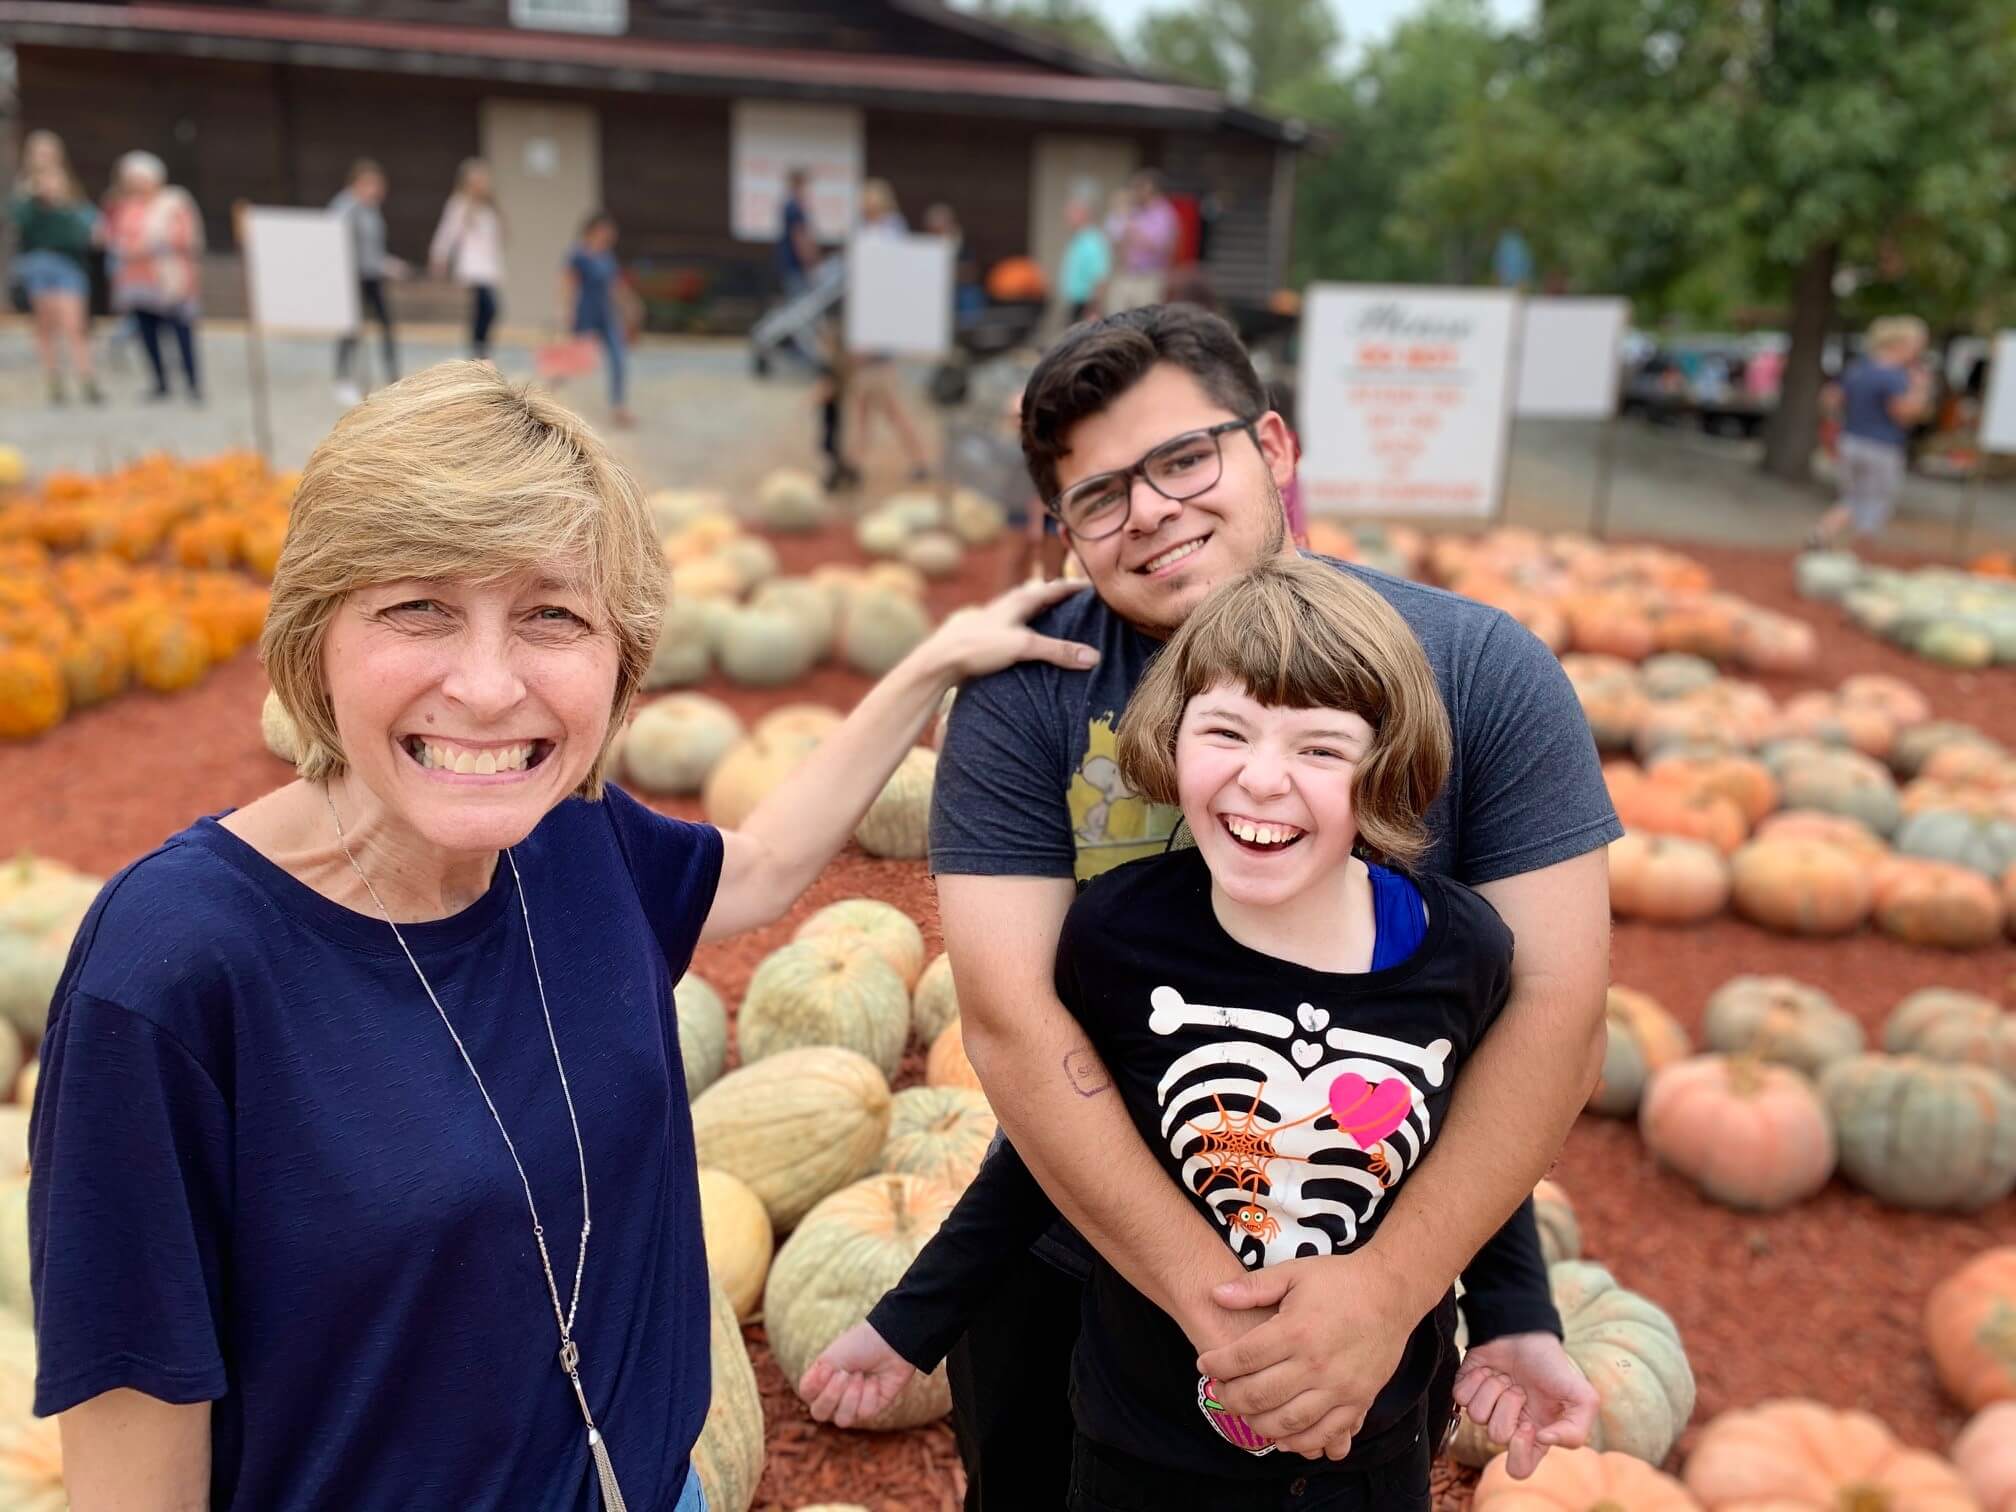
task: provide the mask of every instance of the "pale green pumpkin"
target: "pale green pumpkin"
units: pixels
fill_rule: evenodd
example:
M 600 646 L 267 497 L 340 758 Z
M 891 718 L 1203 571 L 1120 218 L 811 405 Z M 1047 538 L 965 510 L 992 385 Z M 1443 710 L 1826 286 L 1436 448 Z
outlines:
M 706 1418 L 691 1461 L 707 1498 L 710 1512 L 750 1512 L 765 1463 L 765 1429 L 760 1391 L 733 1307 L 719 1285 L 710 1282 L 710 1318 L 709 1335 L 712 1393 Z
M 728 1044 L 728 1023 L 725 1006 L 717 991 L 702 978 L 689 972 L 674 987 L 674 1001 L 678 1043 L 689 1101 L 720 1078 L 724 1071 Z
M 854 670 L 870 677 L 882 677 L 931 634 L 930 617 L 920 603 L 907 595 L 890 591 L 864 588 L 849 594 L 843 614 L 839 643 L 841 658 Z
M 930 810 L 937 762 L 936 751 L 915 747 L 907 753 L 855 829 L 855 839 L 870 856 L 893 859 L 922 859 L 927 855 Z
M 903 1173 L 940 1181 L 960 1191 L 972 1183 L 999 1125 L 984 1095 L 966 1088 L 917 1086 L 896 1093 L 892 1100 L 889 1132 L 878 1162 L 877 1171 Z
M 1866 1054 L 1836 1062 L 1821 1074 L 1819 1089 L 1835 1125 L 1842 1173 L 1878 1198 L 1900 1207 L 1937 1211 L 1976 1211 L 2007 1196 L 2016 1186 L 2016 1089 L 1994 1072 L 1981 1067 L 1944 1064 L 1913 1055 Z
M 898 1282 L 956 1202 L 956 1191 L 941 1183 L 906 1174 L 876 1175 L 839 1191 L 812 1210 L 776 1255 L 764 1291 L 764 1328 L 773 1353 L 786 1379 L 795 1383 L 820 1352 L 844 1331 L 862 1322 L 882 1295 Z M 943 1363 L 927 1376 L 913 1377 L 887 1408 L 863 1426 L 879 1429 L 912 1427 L 943 1417 L 951 1407 Z
M 840 1046 L 865 1056 L 888 1077 L 894 1076 L 909 1034 L 909 989 L 900 975 L 877 952 L 859 947 L 842 934 L 796 941 L 777 950 L 759 964 L 743 996 L 737 1019 L 738 1043 L 745 1065 L 786 1050 L 810 1046 Z
M 1782 788 L 1781 803 L 1786 810 L 1804 809 L 1846 815 L 1861 821 L 1879 835 L 1888 836 L 1897 828 L 1901 814 L 1899 794 L 1890 773 L 1873 759 L 1852 750 L 1824 747 L 1773 766 Z
M 697 1163 L 734 1174 L 761 1198 L 777 1233 L 786 1232 L 823 1198 L 872 1171 L 886 1138 L 891 1107 L 887 1080 L 872 1062 L 851 1051 L 830 1046 L 785 1051 L 728 1073 L 693 1101 L 692 1115 Z
M 831 594 L 823 587 L 807 578 L 788 577 L 774 579 L 761 585 L 750 599 L 750 607 L 760 610 L 786 613 L 798 620 L 813 648 L 815 662 L 830 653 L 838 615 Z
M 668 696 L 645 705 L 637 714 L 623 738 L 623 764 L 630 778 L 645 792 L 680 795 L 698 793 L 715 766 L 744 734 L 742 721 L 726 704 L 705 695 L 688 693 Z
M 1915 776 L 1925 761 L 1938 751 L 1954 745 L 1966 745 L 1992 750 L 2001 750 L 1999 743 L 1975 727 L 1955 721 L 1929 721 L 1901 731 L 1892 749 L 1889 760 L 1895 771 L 1905 777 Z
M 1914 1054 L 1939 1062 L 1973 1065 L 1991 1069 L 2016 1084 L 2016 1013 L 2007 1012 L 1988 997 L 1955 989 L 1932 987 L 1915 991 L 1898 1002 L 1884 1023 L 1884 1048 L 1894 1054 Z
M 668 602 L 661 615 L 658 639 L 642 684 L 647 691 L 691 685 L 706 677 L 712 666 L 708 627 L 709 617 L 702 600 L 682 598 Z
M 943 1031 L 959 1014 L 957 995 L 948 954 L 941 953 L 930 962 L 918 980 L 912 996 L 912 1029 L 919 1041 L 927 1046 L 933 1043 Z
M 748 687 L 776 687 L 793 681 L 807 673 L 817 659 L 818 646 L 800 616 L 783 609 L 740 608 L 727 615 L 721 629 L 717 655 L 723 672 L 734 682 Z
M 815 530 L 825 523 L 828 513 L 824 491 L 812 473 L 798 469 L 777 469 L 766 475 L 757 488 L 752 512 L 756 522 L 767 529 L 783 532 L 798 532 Z
M 1704 1013 L 1704 1038 L 1710 1049 L 1727 1054 L 1749 1054 L 1814 1075 L 1831 1062 L 1859 1053 L 1865 1048 L 1865 1034 L 1859 1021 L 1841 1009 L 1822 988 L 1784 976 L 1742 975 L 1730 979 L 1709 996 Z
M 1954 810 L 1931 809 L 1905 818 L 1892 839 L 1898 853 L 1966 866 L 1996 881 L 2016 863 L 2016 819 L 1981 816 Z

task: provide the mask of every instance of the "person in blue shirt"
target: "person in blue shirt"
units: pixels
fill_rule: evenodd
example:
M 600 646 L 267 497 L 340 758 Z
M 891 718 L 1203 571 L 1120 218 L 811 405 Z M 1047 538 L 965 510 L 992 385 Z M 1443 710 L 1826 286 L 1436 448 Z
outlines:
M 1068 322 L 1076 324 L 1094 311 L 1095 302 L 1112 270 L 1111 249 L 1105 231 L 1097 220 L 1090 200 L 1080 195 L 1073 197 L 1066 207 L 1066 222 L 1071 232 L 1060 266 L 1058 285 Z
M 1864 540 L 1878 537 L 1891 519 L 1906 471 L 1910 429 L 1926 416 L 1931 406 L 1931 375 L 1922 362 L 1930 337 L 1924 322 L 1910 315 L 1880 318 L 1870 326 L 1866 354 L 1853 362 L 1826 399 L 1841 421 L 1838 463 L 1839 501 L 1824 514 L 1809 544 L 1829 547 L 1849 533 Z
M 310 458 L 294 501 L 261 646 L 276 694 L 298 729 L 297 778 L 241 808 L 200 818 L 108 881 L 80 928 L 52 1003 L 31 1127 L 30 1256 L 38 1352 L 35 1412 L 59 1415 L 73 1507 L 258 1512 L 451 1507 L 460 1512 L 697 1512 L 705 1503 L 689 1460 L 709 1404 L 708 1293 L 693 1139 L 671 995 L 697 944 L 778 920 L 837 851 L 955 682 L 1034 654 L 1085 667 L 1090 650 L 1032 634 L 1022 621 L 1065 593 L 1025 588 L 940 629 L 863 697 L 853 714 L 733 832 L 659 816 L 608 782 L 611 751 L 650 663 L 664 605 L 665 565 L 639 485 L 576 415 L 482 363 L 457 360 L 380 390 L 344 416 Z
M 597 337 L 604 349 L 613 424 L 626 428 L 635 424 L 635 417 L 627 407 L 626 335 L 620 267 L 614 252 L 620 229 L 612 216 L 599 210 L 586 218 L 565 266 L 566 302 L 571 308 L 571 331 L 577 336 Z

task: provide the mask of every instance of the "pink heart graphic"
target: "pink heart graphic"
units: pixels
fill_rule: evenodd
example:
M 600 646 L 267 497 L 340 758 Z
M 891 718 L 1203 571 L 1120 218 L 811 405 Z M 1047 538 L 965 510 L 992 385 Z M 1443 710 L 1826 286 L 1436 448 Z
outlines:
M 1411 1108 L 1413 1090 L 1403 1078 L 1385 1078 L 1374 1086 L 1356 1072 L 1346 1072 L 1336 1078 L 1329 1088 L 1329 1104 L 1340 1131 L 1350 1135 L 1363 1150 L 1368 1150 L 1399 1128 Z

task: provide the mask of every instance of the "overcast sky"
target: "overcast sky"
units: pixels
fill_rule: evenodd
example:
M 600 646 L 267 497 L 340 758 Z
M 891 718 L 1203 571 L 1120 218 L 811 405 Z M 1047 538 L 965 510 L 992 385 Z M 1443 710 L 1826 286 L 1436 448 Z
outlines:
M 1384 36 L 1397 20 L 1421 8 L 1421 0 L 1330 0 L 1331 9 L 1338 15 L 1345 34 L 1347 51 Z M 1093 0 L 1096 7 L 1123 37 L 1131 35 L 1139 18 L 1149 10 L 1169 7 L 1176 0 Z M 1508 22 L 1522 22 L 1532 19 L 1537 0 L 1489 0 L 1492 11 Z

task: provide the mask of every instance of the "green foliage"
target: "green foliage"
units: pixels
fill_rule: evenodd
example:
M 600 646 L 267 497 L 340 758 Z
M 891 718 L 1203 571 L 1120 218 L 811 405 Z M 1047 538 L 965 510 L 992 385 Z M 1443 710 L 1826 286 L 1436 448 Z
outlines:
M 1135 57 L 1147 69 L 1225 91 L 1241 99 L 1267 104 L 1306 81 L 1328 75 L 1341 33 L 1327 0 L 1191 0 L 1188 4 L 1156 10 L 1145 16 L 1136 33 Z
M 1123 52 L 1109 27 L 1090 0 L 979 0 L 978 13 L 996 21 L 1043 36 L 1082 51 L 1117 58 Z

